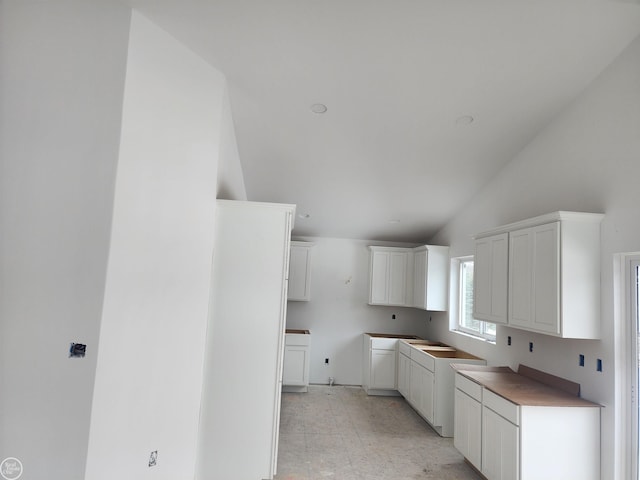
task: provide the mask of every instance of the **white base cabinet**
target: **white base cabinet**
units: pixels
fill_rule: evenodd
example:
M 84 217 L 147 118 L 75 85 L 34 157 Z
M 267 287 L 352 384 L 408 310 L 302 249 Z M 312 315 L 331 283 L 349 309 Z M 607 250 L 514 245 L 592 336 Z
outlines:
M 444 437 L 452 437 L 454 433 L 454 370 L 449 366 L 453 363 L 460 364 L 485 365 L 486 361 L 462 351 L 454 349 L 425 351 L 421 349 L 424 345 L 411 346 L 410 341 L 399 340 L 398 347 L 399 368 L 398 373 L 399 391 L 413 408 L 431 425 L 438 434 Z
M 363 389 L 370 395 L 399 395 L 397 381 L 397 338 L 379 337 L 375 337 L 365 333 L 363 337 Z
M 482 388 L 478 385 L 463 377 L 456 377 L 456 386 L 461 382 L 466 382 L 465 389 L 455 388 L 455 414 L 454 445 L 463 455 L 467 460 L 479 470 L 481 468 L 482 438 Z
M 285 336 L 282 388 L 282 392 L 307 392 L 309 383 L 310 335 L 308 331 L 295 331 L 297 332 L 286 331 Z
M 546 406 L 516 404 L 458 373 L 455 378 L 455 432 L 454 445 L 474 467 L 480 471 L 488 480 L 564 480 L 569 479 L 600 480 L 600 406 L 593 404 L 579 406 L 566 404 L 562 405 L 563 399 L 556 405 L 551 404 Z

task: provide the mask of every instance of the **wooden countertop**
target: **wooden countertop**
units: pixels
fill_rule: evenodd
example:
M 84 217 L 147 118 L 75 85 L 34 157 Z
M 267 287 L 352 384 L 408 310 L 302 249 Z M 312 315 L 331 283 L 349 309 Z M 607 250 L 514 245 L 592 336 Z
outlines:
M 525 406 L 550 406 L 573 407 L 601 407 L 601 405 L 588 401 L 561 389 L 535 380 L 528 375 L 517 373 L 507 367 L 491 367 L 474 365 L 452 364 L 454 370 L 470 380 L 481 385 L 496 394 L 518 405 Z M 560 380 L 558 377 L 551 377 Z

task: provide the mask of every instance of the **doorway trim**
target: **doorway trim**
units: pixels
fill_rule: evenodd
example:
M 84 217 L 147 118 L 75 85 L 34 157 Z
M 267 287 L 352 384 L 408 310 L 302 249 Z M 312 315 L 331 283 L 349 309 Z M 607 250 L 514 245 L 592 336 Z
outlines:
M 615 339 L 615 360 L 616 366 L 614 370 L 615 382 L 615 454 L 614 467 L 616 480 L 638 479 L 638 383 L 637 340 L 638 328 L 637 323 L 634 284 L 635 269 L 640 263 L 640 252 L 624 253 L 614 255 L 614 309 Z

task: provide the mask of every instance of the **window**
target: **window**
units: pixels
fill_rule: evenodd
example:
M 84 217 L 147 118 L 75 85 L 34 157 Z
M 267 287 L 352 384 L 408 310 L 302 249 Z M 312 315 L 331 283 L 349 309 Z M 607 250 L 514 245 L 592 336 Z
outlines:
M 455 302 L 457 308 L 451 310 L 452 315 L 455 319 L 453 329 L 489 340 L 495 341 L 496 333 L 496 325 L 491 323 L 475 319 L 473 315 L 473 280 L 474 266 L 473 257 L 463 257 L 454 260 L 454 265 L 452 278 L 456 279 L 455 288 L 456 295 Z

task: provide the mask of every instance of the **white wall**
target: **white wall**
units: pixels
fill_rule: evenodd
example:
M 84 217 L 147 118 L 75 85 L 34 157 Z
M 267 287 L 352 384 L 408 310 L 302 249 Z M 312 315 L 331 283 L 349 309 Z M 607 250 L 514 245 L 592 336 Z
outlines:
M 221 74 L 135 11 L 132 16 L 124 100 L 121 143 L 116 185 L 111 241 L 97 365 L 86 474 L 86 480 L 125 478 L 193 479 L 211 275 L 214 227 L 213 223 L 225 82 Z M 151 451 L 158 451 L 157 466 L 150 469 L 147 465 Z
M 217 193 L 217 199 L 242 200 L 247 200 L 247 196 L 244 182 L 243 173 L 236 140 L 234 126 L 228 92 L 226 88 L 223 98 L 221 127 L 220 138 Z
M 371 306 L 367 304 L 369 283 L 369 254 L 368 245 L 392 245 L 387 243 L 345 239 L 313 237 L 296 237 L 295 240 L 310 241 L 315 243 L 312 253 L 311 280 L 311 302 L 288 302 L 287 328 L 311 330 L 310 365 L 310 383 L 326 384 L 331 375 L 337 384 L 362 385 L 362 333 L 371 332 L 425 335 L 430 313 L 416 309 L 401 307 Z M 325 358 L 329 358 L 329 365 L 324 364 Z M 404 244 L 392 244 L 398 246 L 415 246 Z M 392 319 L 392 314 L 396 314 L 396 319 Z
M 433 319 L 430 335 L 487 358 L 494 364 L 507 364 L 514 367 L 521 363 L 579 382 L 584 397 L 604 405 L 602 420 L 603 479 L 613 478 L 614 371 L 613 312 L 613 255 L 618 252 L 639 251 L 640 245 L 640 38 L 637 38 L 610 67 L 557 118 L 552 122 L 488 185 L 431 241 L 450 244 L 452 256 L 473 254 L 471 234 L 496 226 L 552 211 L 567 210 L 601 212 L 606 214 L 601 230 L 602 246 L 602 341 L 562 340 L 499 326 L 496 347 L 448 333 L 446 314 Z M 577 366 L 580 352 L 586 356 L 586 367 Z M 596 372 L 597 358 L 603 359 L 604 372 Z M 506 335 L 512 335 L 513 345 L 506 347 Z M 528 353 L 528 341 L 534 341 L 534 353 Z
M 77 480 L 84 478 L 92 394 L 107 261 L 120 128 L 130 10 L 116 2 L 89 0 L 40 1 L 30 0 L 3 0 L 0 4 L 0 375 L 0 459 L 13 455 L 24 463 L 24 479 Z M 87 343 L 87 356 L 83 359 L 68 359 L 70 342 Z

